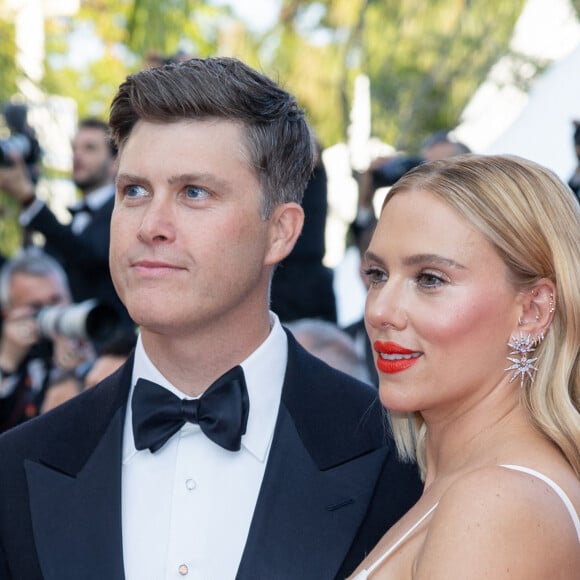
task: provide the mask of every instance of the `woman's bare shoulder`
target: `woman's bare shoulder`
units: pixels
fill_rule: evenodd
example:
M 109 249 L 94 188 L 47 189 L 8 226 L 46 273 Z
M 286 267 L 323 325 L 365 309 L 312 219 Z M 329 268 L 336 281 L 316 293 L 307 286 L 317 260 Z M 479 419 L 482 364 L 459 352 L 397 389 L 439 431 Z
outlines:
M 580 578 L 580 561 L 578 537 L 569 513 L 560 498 L 548 484 L 533 475 L 497 466 L 490 466 L 470 472 L 459 478 L 446 490 L 430 523 L 424 544 L 416 562 L 416 580 L 427 578 L 434 580 L 453 577 L 465 577 L 473 580 L 492 578 L 496 580 L 522 578 L 529 580 L 549 577 L 554 579 L 569 580 Z M 556 564 L 558 572 L 554 572 Z

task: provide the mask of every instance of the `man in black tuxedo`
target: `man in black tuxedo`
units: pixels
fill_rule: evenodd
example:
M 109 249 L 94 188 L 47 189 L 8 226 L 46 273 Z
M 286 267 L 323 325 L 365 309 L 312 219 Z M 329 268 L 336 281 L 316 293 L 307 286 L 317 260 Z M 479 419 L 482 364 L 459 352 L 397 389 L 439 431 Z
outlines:
M 133 355 L 115 374 L 64 405 L 0 437 L 0 578 L 24 580 L 134 580 L 187 577 L 227 580 L 320 580 L 346 577 L 385 532 L 417 499 L 421 486 L 414 465 L 399 463 L 393 443 L 386 434 L 376 390 L 327 366 L 301 348 L 269 309 L 269 290 L 274 267 L 289 254 L 301 230 L 304 214 L 299 202 L 312 169 L 313 149 L 309 128 L 294 98 L 272 81 L 233 58 L 197 59 L 143 71 L 129 77 L 121 86 L 111 106 L 110 123 L 120 154 L 111 232 L 111 267 L 116 289 L 141 332 Z
M 20 223 L 29 232 L 40 232 L 45 238 L 45 251 L 56 258 L 67 272 L 73 299 L 78 302 L 93 298 L 114 306 L 125 324 L 131 325 L 130 318 L 114 290 L 108 263 L 110 236 L 110 222 L 114 204 L 114 179 L 116 172 L 116 148 L 109 137 L 109 125 L 98 119 L 88 118 L 81 121 L 72 143 L 73 161 L 72 180 L 83 197 L 69 209 L 73 220 L 68 224 L 61 223 L 48 206 L 36 196 L 35 187 L 21 161 L 17 159 L 12 167 L 0 170 L 0 187 L 22 204 Z

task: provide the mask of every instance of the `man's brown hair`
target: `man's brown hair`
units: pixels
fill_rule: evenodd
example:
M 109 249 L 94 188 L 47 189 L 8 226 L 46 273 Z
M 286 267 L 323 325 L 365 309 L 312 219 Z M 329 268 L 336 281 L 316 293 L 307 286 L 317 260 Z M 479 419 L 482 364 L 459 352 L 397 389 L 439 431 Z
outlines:
M 239 123 L 245 130 L 245 138 L 250 163 L 262 188 L 262 214 L 266 219 L 277 205 L 288 202 L 300 203 L 313 167 L 314 149 L 312 135 L 307 124 L 304 112 L 298 105 L 295 98 L 270 79 L 236 59 L 224 58 L 195 59 L 144 70 L 130 76 L 120 86 L 111 106 L 109 121 L 112 137 L 121 150 L 136 123 L 141 120 L 158 123 L 170 123 L 188 119 L 199 120 L 215 118 Z

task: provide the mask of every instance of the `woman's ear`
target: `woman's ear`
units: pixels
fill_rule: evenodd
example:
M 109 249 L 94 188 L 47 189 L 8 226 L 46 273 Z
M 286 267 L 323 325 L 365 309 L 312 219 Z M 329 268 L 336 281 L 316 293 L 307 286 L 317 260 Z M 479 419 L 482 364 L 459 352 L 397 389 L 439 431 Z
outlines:
M 298 203 L 289 202 L 276 207 L 269 219 L 270 225 L 270 248 L 265 257 L 265 264 L 274 265 L 280 262 L 289 255 L 294 247 L 303 227 L 304 219 L 304 213 L 302 208 Z
M 557 301 L 557 293 L 555 284 L 550 280 L 546 278 L 542 278 L 531 287 L 522 292 L 521 309 L 521 313 L 518 320 L 519 331 L 531 335 L 537 339 L 543 338 L 547 332 L 553 320 L 555 313 Z

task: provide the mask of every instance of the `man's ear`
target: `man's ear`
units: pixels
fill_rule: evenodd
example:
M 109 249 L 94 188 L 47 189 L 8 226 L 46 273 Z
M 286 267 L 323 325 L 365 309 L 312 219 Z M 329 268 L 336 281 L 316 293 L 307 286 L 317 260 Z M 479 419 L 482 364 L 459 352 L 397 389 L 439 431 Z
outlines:
M 542 278 L 531 287 L 522 292 L 521 297 L 521 312 L 518 321 L 518 331 L 530 334 L 536 338 L 545 336 L 553 320 L 555 314 L 557 302 L 557 293 L 555 284 L 550 280 L 546 278 Z
M 280 262 L 290 254 L 302 230 L 304 219 L 304 213 L 302 207 L 296 203 L 290 202 L 278 206 L 274 209 L 272 214 L 269 219 L 270 225 L 270 247 L 265 257 L 265 263 L 269 265 L 274 265 Z

